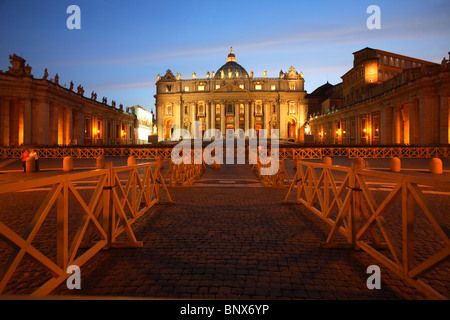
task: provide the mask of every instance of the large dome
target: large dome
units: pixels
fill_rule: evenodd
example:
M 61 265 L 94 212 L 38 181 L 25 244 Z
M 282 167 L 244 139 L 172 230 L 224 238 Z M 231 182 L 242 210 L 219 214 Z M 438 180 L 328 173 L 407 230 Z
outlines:
M 236 62 L 236 58 L 233 52 L 232 47 L 227 59 L 227 63 L 225 64 L 215 73 L 214 78 L 217 79 L 242 79 L 249 78 L 249 76 L 246 70 L 240 65 Z

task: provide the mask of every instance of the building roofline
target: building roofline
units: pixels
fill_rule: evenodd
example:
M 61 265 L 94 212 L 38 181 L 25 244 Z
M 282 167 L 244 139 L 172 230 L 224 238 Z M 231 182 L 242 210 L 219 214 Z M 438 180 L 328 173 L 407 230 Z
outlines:
M 378 53 L 388 55 L 392 55 L 398 58 L 404 58 L 413 60 L 424 63 L 431 64 L 439 64 L 431 61 L 420 59 L 396 53 L 373 48 L 367 47 L 364 48 L 355 52 L 353 52 L 353 56 L 354 55 L 360 52 L 369 49 L 367 50 L 372 50 L 377 52 Z

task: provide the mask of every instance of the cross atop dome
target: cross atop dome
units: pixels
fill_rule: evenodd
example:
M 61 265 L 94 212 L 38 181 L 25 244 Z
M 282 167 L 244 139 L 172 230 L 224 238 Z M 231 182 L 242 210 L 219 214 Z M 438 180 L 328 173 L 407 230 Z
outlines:
M 234 53 L 233 54 L 233 49 L 231 46 L 230 52 L 229 56 L 228 54 L 227 62 L 236 62 L 236 57 Z

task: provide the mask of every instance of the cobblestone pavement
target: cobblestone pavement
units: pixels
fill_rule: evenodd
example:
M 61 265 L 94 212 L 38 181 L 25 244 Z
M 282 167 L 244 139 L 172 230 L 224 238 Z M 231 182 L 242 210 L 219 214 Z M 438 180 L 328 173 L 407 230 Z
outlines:
M 300 205 L 280 205 L 287 192 L 286 188 L 266 188 L 247 165 L 223 165 L 220 170 L 206 169 L 201 178 L 190 188 L 173 187 L 168 189 L 176 205 L 156 207 L 153 215 L 145 216 L 133 225 L 137 239 L 145 243 L 141 249 L 111 249 L 102 251 L 81 268 L 82 289 L 70 291 L 63 283 L 52 294 L 68 296 L 105 296 L 183 299 L 329 299 L 333 300 L 362 299 L 425 299 L 423 295 L 381 265 L 382 290 L 369 290 L 365 284 L 369 276 L 366 272 L 367 267 L 378 263 L 364 252 L 345 249 L 321 249 L 318 244 L 326 239 L 330 227 Z M 33 175 L 60 174 L 60 165 L 54 161 L 43 159 L 42 164 L 43 172 L 36 174 L 20 174 L 20 163 L 10 164 L 0 170 L 0 183 L 13 179 L 29 178 Z M 6 294 L 26 293 L 42 276 L 42 272 L 31 269 L 12 283 Z M 8 198 L 0 197 L 0 203 L 10 208 L 0 213 L 0 220 L 16 215 L 18 223 L 27 225 L 19 216 L 27 201 L 32 202 L 34 196 L 31 192 L 20 204 L 15 197 Z M 447 267 L 443 279 L 439 278 L 441 293 L 449 294 L 450 284 Z M 75 162 L 75 167 L 83 166 L 87 169 L 95 167 L 95 161 Z M 427 170 L 427 161 L 418 161 L 409 167 Z M 441 195 L 439 199 L 444 207 L 450 207 L 449 195 Z M 386 161 L 370 162 L 372 167 L 385 168 Z M 348 159 L 333 159 L 335 164 L 348 165 Z M 291 162 L 285 164 L 289 173 L 293 174 L 293 166 Z M 115 165 L 126 164 L 126 159 L 115 159 Z M 0 258 L 0 266 L 6 260 Z

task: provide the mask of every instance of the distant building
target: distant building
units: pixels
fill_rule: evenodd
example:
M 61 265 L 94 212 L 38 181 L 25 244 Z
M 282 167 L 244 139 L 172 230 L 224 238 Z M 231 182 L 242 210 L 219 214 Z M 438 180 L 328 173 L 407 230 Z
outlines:
M 32 145 L 104 145 L 131 144 L 136 142 L 134 132 L 136 116 L 130 112 L 124 111 L 122 105 L 116 108 L 114 100 L 109 106 L 106 97 L 98 103 L 96 93 L 92 92 L 90 98 L 84 96 L 84 88 L 79 86 L 74 90 L 73 82 L 68 89 L 59 84 L 59 77 L 57 73 L 53 79 L 49 80 L 47 70 L 42 79 L 35 78 L 31 73 L 31 68 L 22 57 L 14 55 L 9 58 L 12 66 L 5 72 L 0 72 L 0 145 L 9 146 Z
M 222 136 L 226 136 L 226 131 L 230 129 L 237 133 L 237 129 L 242 129 L 245 133 L 254 128 L 258 135 L 261 129 L 267 129 L 270 136 L 270 129 L 279 129 L 280 139 L 296 141 L 303 141 L 303 132 L 307 113 L 306 106 L 303 74 L 299 74 L 293 66 L 286 72 L 281 71 L 278 77 L 268 79 L 266 71 L 263 77 L 255 77 L 253 71 L 248 73 L 246 69 L 237 63 L 235 54 L 231 50 L 226 63 L 215 72 L 207 73 L 206 78 L 199 79 L 194 72 L 191 79 L 182 79 L 180 74 L 174 75 L 169 69 L 163 77 L 158 76 L 156 87 L 156 118 L 158 130 L 158 141 L 180 138 L 172 136 L 175 129 L 185 129 L 189 131 L 192 138 L 199 138 L 200 133 L 210 129 L 214 130 L 215 137 L 220 129 Z M 198 127 L 194 127 L 195 122 L 201 123 Z
M 157 135 L 155 121 L 153 112 L 151 112 L 138 105 L 132 107 L 133 113 L 137 116 L 138 123 L 136 127 L 137 135 L 137 144 L 145 144 L 149 143 L 149 137 Z
M 387 145 L 396 144 L 415 145 L 448 144 L 450 140 L 449 122 L 450 68 L 448 60 L 444 58 L 441 64 L 434 63 L 370 48 L 366 48 L 354 53 L 354 67 L 341 77 L 343 82 L 335 86 L 328 83 L 307 96 L 309 125 L 317 143 L 357 145 Z

